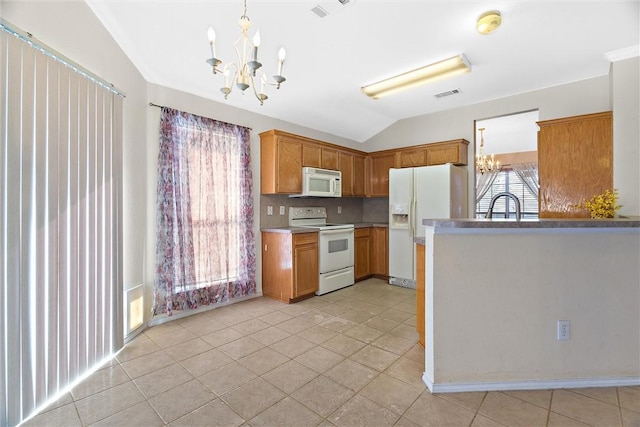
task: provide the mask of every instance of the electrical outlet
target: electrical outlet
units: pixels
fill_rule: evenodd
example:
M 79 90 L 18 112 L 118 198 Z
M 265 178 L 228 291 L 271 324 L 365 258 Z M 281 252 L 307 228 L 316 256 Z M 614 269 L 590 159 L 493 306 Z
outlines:
M 285 215 L 285 206 L 280 206 L 279 209 L 279 214 L 281 215 Z
M 273 215 L 273 206 L 267 206 L 267 215 Z
M 557 340 L 569 340 L 570 338 L 570 321 L 568 320 L 558 320 L 557 327 Z
M 337 208 L 337 213 L 340 214 L 342 213 L 342 208 L 343 207 L 339 206 Z

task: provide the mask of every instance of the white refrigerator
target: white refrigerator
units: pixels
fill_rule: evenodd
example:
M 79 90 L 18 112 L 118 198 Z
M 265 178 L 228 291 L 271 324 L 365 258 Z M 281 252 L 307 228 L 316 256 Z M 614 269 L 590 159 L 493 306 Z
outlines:
M 468 182 L 466 169 L 449 164 L 411 168 L 389 169 L 389 284 L 415 288 L 416 274 L 416 261 L 414 237 L 425 237 L 425 226 L 421 223 L 424 219 L 467 218 Z

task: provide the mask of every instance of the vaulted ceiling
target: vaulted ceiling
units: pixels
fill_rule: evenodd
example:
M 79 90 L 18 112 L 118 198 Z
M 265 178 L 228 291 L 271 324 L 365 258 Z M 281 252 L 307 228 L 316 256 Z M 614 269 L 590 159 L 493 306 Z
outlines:
M 227 61 L 236 59 L 232 44 L 241 34 L 237 22 L 243 11 L 242 1 L 86 0 L 97 16 L 148 81 L 258 113 L 361 142 L 365 141 L 398 120 L 603 75 L 609 71 L 608 53 L 639 45 L 640 1 L 482 1 L 407 1 L 351 0 L 344 5 L 339 1 L 247 0 L 247 13 L 252 23 L 251 36 L 257 28 L 261 33 L 260 60 L 269 75 L 276 73 L 278 49 L 283 45 L 288 53 L 282 74 L 288 79 L 279 90 L 268 88 L 269 98 L 262 107 L 249 90 L 245 95 L 235 88 L 226 101 L 219 89 L 223 86 L 223 75 L 213 75 L 205 60 L 211 57 L 206 29 L 213 25 L 217 34 L 217 57 Z M 361 94 L 361 86 L 462 53 L 472 65 L 471 73 L 425 85 L 405 92 L 375 100 Z M 479 35 L 474 22 L 481 13 L 494 9 L 501 11 L 504 23 L 491 35 Z M 330 13 L 322 19 L 311 10 L 318 4 Z M 438 98 L 435 94 L 459 88 L 459 94 Z

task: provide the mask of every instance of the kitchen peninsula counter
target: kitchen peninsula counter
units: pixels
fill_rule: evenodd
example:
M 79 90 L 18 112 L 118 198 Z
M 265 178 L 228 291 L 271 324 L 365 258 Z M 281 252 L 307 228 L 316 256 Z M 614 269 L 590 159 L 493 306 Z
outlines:
M 640 217 L 608 219 L 544 219 L 536 220 L 472 219 L 422 220 L 426 237 L 414 241 L 424 246 L 425 358 L 424 381 L 432 392 L 566 388 L 626 385 L 640 385 L 640 226 Z M 557 340 L 558 320 L 569 320 L 569 340 Z
M 632 217 L 623 217 L 608 219 L 571 219 L 567 218 L 559 219 L 525 219 L 521 220 L 496 218 L 492 219 L 446 219 L 442 220 L 426 219 L 422 221 L 423 225 L 433 227 L 437 229 L 445 228 L 468 229 L 546 229 L 553 228 L 557 229 L 578 228 L 636 228 L 640 227 L 640 217 L 636 216 Z

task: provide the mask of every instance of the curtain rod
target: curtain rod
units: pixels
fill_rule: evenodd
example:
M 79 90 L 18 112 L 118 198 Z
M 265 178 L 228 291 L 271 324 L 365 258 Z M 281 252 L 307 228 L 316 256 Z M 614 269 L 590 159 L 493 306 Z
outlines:
M 215 119 L 211 118 L 209 119 L 215 120 L 219 122 L 235 126 L 239 126 L 247 128 L 249 131 L 253 131 L 254 130 L 250 127 L 242 125 L 235 124 L 233 123 L 225 122 Z M 172 108 L 174 107 L 169 107 L 153 103 L 154 102 L 149 102 L 148 105 L 152 107 L 165 108 Z M 196 114 L 195 114 L 187 112 L 187 113 L 195 115 L 198 115 Z M 180 111 L 182 110 L 177 110 Z
M 15 37 L 53 59 L 63 64 L 79 74 L 99 85 L 111 92 L 124 98 L 126 97 L 126 94 L 111 83 L 106 81 L 48 46 L 36 38 L 30 33 L 23 30 L 18 30 L 16 26 L 1 18 L 0 19 L 0 29 Z

